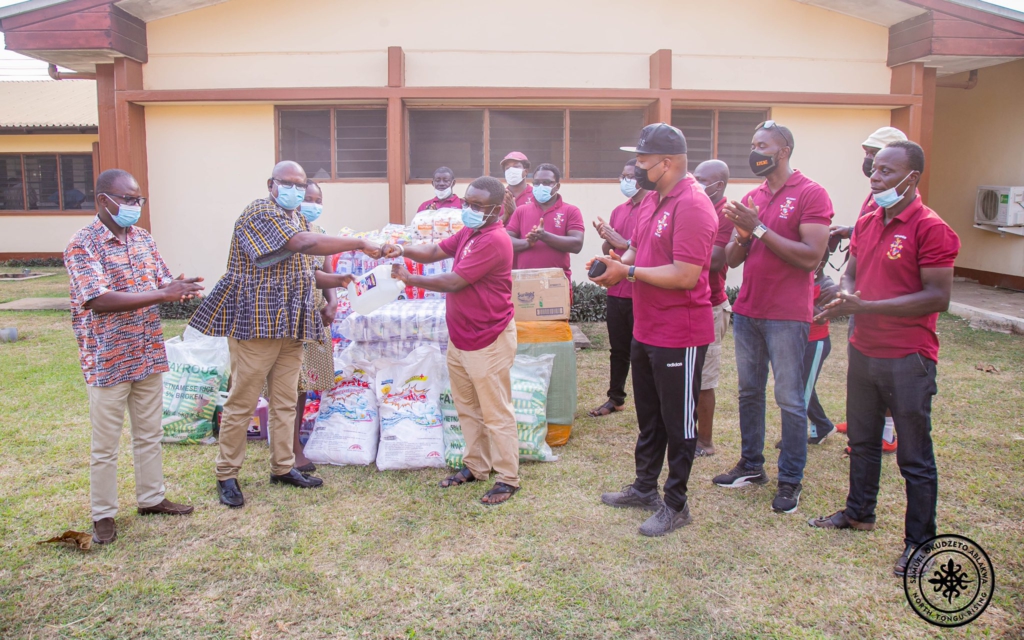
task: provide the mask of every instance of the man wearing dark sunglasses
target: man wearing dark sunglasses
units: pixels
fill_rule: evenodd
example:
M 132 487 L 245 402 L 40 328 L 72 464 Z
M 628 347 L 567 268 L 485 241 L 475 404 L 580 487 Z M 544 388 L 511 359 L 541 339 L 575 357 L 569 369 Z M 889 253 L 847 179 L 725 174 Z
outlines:
M 135 178 L 123 170 L 114 169 L 101 172 L 96 184 L 97 218 L 74 235 L 63 256 L 70 279 L 73 328 L 79 345 L 81 366 L 87 384 L 92 437 L 90 468 L 90 486 L 94 542 L 105 545 L 117 539 L 115 517 L 118 512 L 117 466 L 118 450 L 126 408 L 130 418 L 138 514 L 188 515 L 194 507 L 175 503 L 165 499 L 161 449 L 163 394 L 162 373 L 169 371 L 157 305 L 164 302 L 181 302 L 199 295 L 202 278 L 173 278 L 148 231 L 136 226 L 146 201 Z
M 232 382 L 222 415 L 216 473 L 220 502 L 232 508 L 244 506 L 244 498 L 237 479 L 246 452 L 247 428 L 265 382 L 269 391 L 269 425 L 271 452 L 271 482 L 306 488 L 321 486 L 323 481 L 294 469 L 293 438 L 299 379 L 304 353 L 303 342 L 320 340 L 324 327 L 313 296 L 322 262 L 317 256 L 360 250 L 376 259 L 380 254 L 380 246 L 361 239 L 323 235 L 315 231 L 298 211 L 308 186 L 305 171 L 297 162 L 284 161 L 277 164 L 267 182 L 268 196 L 251 202 L 235 222 L 225 274 L 190 319 L 189 325 L 207 335 L 228 337 Z M 332 286 L 321 281 L 320 287 Z
M 766 390 L 769 363 L 773 372 L 775 397 L 782 414 L 782 447 L 778 461 L 778 488 L 771 507 L 775 512 L 793 513 L 798 507 L 807 452 L 807 419 L 803 380 L 803 359 L 813 313 L 813 274 L 826 250 L 833 209 L 826 190 L 789 165 L 795 142 L 789 129 L 770 120 L 757 126 L 751 143 L 750 166 L 754 174 L 765 178 L 765 182 L 746 195 L 742 202 L 732 201 L 723 210 L 736 229 L 733 238 L 726 247 L 726 259 L 730 269 L 745 264 L 742 284 L 733 311 L 733 326 L 739 388 L 739 415 L 742 444 L 741 458 L 734 468 L 712 479 L 717 486 L 732 488 L 769 482 L 764 469 Z

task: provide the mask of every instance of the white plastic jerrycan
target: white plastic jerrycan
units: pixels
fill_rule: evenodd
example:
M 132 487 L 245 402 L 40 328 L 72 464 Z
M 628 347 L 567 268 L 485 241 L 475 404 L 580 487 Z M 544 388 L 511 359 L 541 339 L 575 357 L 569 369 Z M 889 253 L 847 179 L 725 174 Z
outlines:
M 391 278 L 392 264 L 381 264 L 359 278 L 352 281 L 347 287 L 349 300 L 353 311 L 364 315 L 368 315 L 386 304 L 396 300 L 405 287 L 404 282 Z

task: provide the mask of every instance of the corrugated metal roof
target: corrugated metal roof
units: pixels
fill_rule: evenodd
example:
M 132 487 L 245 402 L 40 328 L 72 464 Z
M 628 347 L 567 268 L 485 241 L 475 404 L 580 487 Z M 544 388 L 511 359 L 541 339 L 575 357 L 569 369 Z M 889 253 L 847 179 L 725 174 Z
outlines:
M 89 80 L 0 81 L 0 127 L 98 127 L 97 95 L 95 81 Z

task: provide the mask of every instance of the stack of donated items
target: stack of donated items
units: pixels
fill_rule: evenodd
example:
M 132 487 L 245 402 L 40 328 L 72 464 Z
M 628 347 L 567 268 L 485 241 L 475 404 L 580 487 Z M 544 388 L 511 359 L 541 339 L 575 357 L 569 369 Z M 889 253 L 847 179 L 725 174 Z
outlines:
M 414 469 L 460 465 L 465 446 L 448 382 L 445 354 L 448 344 L 444 295 L 406 287 L 394 300 L 364 315 L 351 310 L 351 297 L 362 292 L 358 282 L 339 295 L 339 310 L 331 329 L 335 344 L 335 385 L 320 395 L 318 412 L 304 449 L 306 457 L 317 464 L 358 465 L 376 464 L 379 470 Z M 556 461 L 547 442 L 548 388 L 558 356 L 539 352 L 519 355 L 512 370 L 513 396 L 520 436 L 521 460 Z M 355 234 L 343 228 L 342 235 L 360 235 L 381 243 L 416 244 L 439 241 L 462 228 L 459 210 L 441 210 L 418 213 L 411 226 L 389 225 L 379 232 Z M 381 287 L 387 270 L 373 270 L 394 260 L 373 260 L 358 252 L 338 255 L 325 266 L 333 271 L 364 278 L 373 275 Z M 452 270 L 451 259 L 425 266 L 405 260 L 406 267 L 413 273 L 443 273 Z M 569 346 L 573 357 L 573 390 L 575 399 L 575 359 L 570 336 Z
M 553 447 L 564 446 L 570 437 L 577 405 L 577 365 L 575 348 L 569 323 L 570 307 L 570 283 L 561 268 L 513 270 L 513 299 L 518 338 L 518 356 L 553 356 L 552 376 L 547 398 L 548 444 Z

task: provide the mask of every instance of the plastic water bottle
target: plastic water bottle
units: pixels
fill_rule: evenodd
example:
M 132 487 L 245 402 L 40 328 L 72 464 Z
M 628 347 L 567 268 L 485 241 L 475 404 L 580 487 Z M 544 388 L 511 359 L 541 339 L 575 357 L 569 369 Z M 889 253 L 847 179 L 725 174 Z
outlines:
M 391 277 L 392 265 L 384 264 L 376 267 L 357 280 L 353 280 L 348 286 L 348 297 L 352 310 L 363 315 L 367 315 L 387 304 L 396 300 L 401 292 L 405 290 L 404 283 Z

